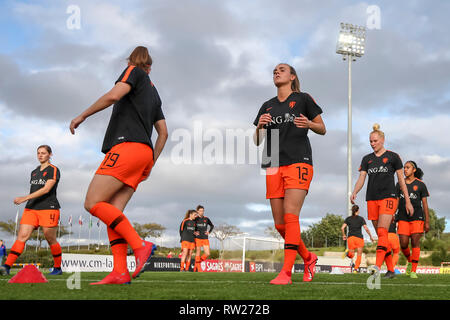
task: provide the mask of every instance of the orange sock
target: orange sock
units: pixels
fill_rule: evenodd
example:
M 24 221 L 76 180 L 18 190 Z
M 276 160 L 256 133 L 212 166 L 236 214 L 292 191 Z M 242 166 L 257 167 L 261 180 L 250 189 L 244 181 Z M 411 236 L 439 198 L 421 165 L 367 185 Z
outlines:
M 355 263 L 355 269 L 358 269 L 360 266 L 362 258 L 362 255 L 357 254 L 357 257 Z
M 110 242 L 111 250 L 113 257 L 113 270 L 121 274 L 128 272 L 127 261 L 127 253 L 128 245 L 125 239 L 124 239 L 116 232 L 112 229 L 107 227 L 108 238 Z
M 411 259 L 412 265 L 412 272 L 416 272 L 416 271 L 418 264 L 420 256 L 420 247 L 415 248 L 414 246 L 412 249 L 412 255 Z
M 386 264 L 388 271 L 394 272 L 393 256 L 390 248 L 388 248 L 388 250 L 386 254 L 385 255 L 385 260 L 384 260 Z
M 411 258 L 409 246 L 406 248 L 402 248 L 401 250 L 408 262 L 411 262 Z
M 26 243 L 18 240 L 16 240 L 11 248 L 10 252 L 6 260 L 5 265 L 12 266 L 20 255 L 21 255 L 23 251 Z
M 377 230 L 378 238 L 378 242 L 376 250 L 376 266 L 381 269 L 381 265 L 382 265 L 385 259 L 385 256 L 387 252 L 389 246 L 388 235 L 388 230 L 385 228 L 379 227 Z
M 180 264 L 180 270 L 184 270 L 185 264 L 186 263 L 182 261 Z
M 189 260 L 185 262 L 185 270 L 188 271 L 190 266 L 190 260 Z
M 399 256 L 399 249 L 395 249 L 397 250 L 393 250 L 393 267 L 395 268 L 398 262 Z
M 200 264 L 201 260 L 200 256 L 196 256 L 195 259 L 195 263 L 194 270 L 198 271 L 200 267 Z
M 99 202 L 93 206 L 90 211 L 91 214 L 98 218 L 122 237 L 126 240 L 133 250 L 143 247 L 143 241 L 132 226 L 129 221 L 121 211 L 112 205 L 108 203 L 104 202 Z
M 300 242 L 298 248 L 298 252 L 304 261 L 308 260 L 310 256 L 310 252 L 309 252 L 301 238 L 300 237 Z M 276 224 L 275 227 L 284 240 L 285 238 L 285 224 Z
M 283 270 L 289 275 L 291 275 L 291 271 L 297 255 L 300 241 L 300 232 L 299 217 L 293 214 L 287 213 L 284 215 L 285 227 L 285 234 L 284 257 L 284 262 L 282 270 Z
M 50 248 L 54 261 L 54 268 L 59 268 L 61 267 L 62 253 L 61 247 L 59 243 L 58 243 L 51 245 Z

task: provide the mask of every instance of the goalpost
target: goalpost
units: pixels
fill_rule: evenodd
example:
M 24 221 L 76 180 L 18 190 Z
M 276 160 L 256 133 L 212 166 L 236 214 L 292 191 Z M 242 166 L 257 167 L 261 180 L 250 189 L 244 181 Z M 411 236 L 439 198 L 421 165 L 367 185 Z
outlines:
M 257 250 L 268 250 L 283 249 L 284 247 L 284 240 L 280 240 L 272 238 L 265 238 L 257 237 L 245 236 L 243 237 L 237 237 L 232 239 L 233 241 L 237 240 L 241 240 L 242 242 L 242 272 L 245 272 L 245 268 L 246 254 L 248 247 L 247 242 L 250 241 L 254 241 L 259 242 L 259 245 L 254 249 Z

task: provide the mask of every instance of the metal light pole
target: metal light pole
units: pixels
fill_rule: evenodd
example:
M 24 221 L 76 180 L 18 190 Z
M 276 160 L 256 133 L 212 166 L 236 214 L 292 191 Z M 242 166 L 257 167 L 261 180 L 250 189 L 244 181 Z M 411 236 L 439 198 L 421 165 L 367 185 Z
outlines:
M 351 216 L 351 209 L 352 205 L 350 201 L 350 197 L 352 192 L 352 76 L 351 78 L 352 70 L 352 61 L 356 61 L 356 57 L 362 57 L 365 49 L 365 28 L 363 27 L 341 22 L 341 28 L 337 45 L 336 53 L 343 55 L 343 61 L 348 60 L 348 117 L 347 140 L 347 214 Z

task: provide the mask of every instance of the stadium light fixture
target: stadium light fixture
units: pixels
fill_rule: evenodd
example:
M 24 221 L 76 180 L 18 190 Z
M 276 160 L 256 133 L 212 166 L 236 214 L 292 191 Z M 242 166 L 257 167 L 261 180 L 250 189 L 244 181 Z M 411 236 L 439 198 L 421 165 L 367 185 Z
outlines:
M 350 217 L 351 213 L 351 209 L 352 205 L 350 201 L 350 197 L 352 192 L 352 166 L 351 162 L 352 158 L 352 90 L 352 80 L 351 73 L 352 61 L 356 61 L 356 59 L 361 57 L 365 54 L 366 31 L 365 27 L 354 25 L 347 23 L 340 23 L 341 29 L 340 31 L 336 49 L 336 53 L 342 55 L 344 61 L 348 59 L 348 115 L 347 150 L 347 212 Z

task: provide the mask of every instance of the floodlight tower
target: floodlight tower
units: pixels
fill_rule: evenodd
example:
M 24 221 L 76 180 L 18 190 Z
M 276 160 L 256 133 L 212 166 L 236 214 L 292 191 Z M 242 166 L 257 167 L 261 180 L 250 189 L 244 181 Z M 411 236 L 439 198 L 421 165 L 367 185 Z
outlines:
M 356 58 L 359 58 L 363 56 L 365 51 L 365 35 L 366 31 L 365 27 L 358 26 L 346 23 L 340 23 L 341 28 L 337 44 L 336 53 L 342 55 L 344 61 L 348 59 L 348 121 L 347 144 L 347 214 L 351 216 L 351 209 L 352 205 L 350 201 L 350 197 L 352 192 L 352 146 L 352 83 L 351 73 L 352 61 L 356 61 Z

